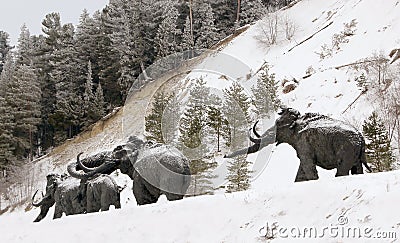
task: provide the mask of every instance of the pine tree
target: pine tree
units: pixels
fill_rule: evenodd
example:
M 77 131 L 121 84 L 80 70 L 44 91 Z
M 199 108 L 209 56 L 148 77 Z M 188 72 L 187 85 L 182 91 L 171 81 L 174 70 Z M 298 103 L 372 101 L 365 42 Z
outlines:
M 11 49 L 11 47 L 9 43 L 9 34 L 6 32 L 0 30 L 0 75 L 2 71 L 5 63 L 6 57 L 8 53 Z
M 39 126 L 39 132 L 41 140 L 40 147 L 44 151 L 51 147 L 56 145 L 54 138 L 56 126 L 54 117 L 56 109 L 56 80 L 52 77 L 55 68 L 54 64 L 57 62 L 55 53 L 61 48 L 61 42 L 62 28 L 59 13 L 51 13 L 46 15 L 42 22 L 42 31 L 44 35 L 39 36 L 34 43 L 34 52 L 35 60 L 34 64 L 40 83 L 42 93 L 41 102 L 41 123 Z
M 216 27 L 220 33 L 220 39 L 221 39 L 230 34 L 234 32 L 234 26 L 236 18 L 236 11 L 237 5 L 236 1 L 226 0 L 217 0 L 210 2 L 213 10 L 213 14 L 215 18 L 215 23 Z
M 232 86 L 231 86 L 223 91 L 225 99 L 223 105 L 223 113 L 229 123 L 230 137 L 226 138 L 227 144 L 231 146 L 232 149 L 237 149 L 243 146 L 246 146 L 245 142 L 247 142 L 247 129 L 250 118 L 249 111 L 251 103 L 250 98 L 245 92 L 243 87 L 237 82 L 233 82 Z
M 178 99 L 175 95 L 176 94 L 171 94 L 172 98 L 169 101 L 168 105 L 165 109 L 162 118 L 162 131 L 164 143 L 169 144 L 175 144 L 178 142 L 179 124 L 180 119 L 181 115 L 181 111 L 180 109 L 181 105 Z
M 14 116 L 11 111 L 10 113 L 11 107 L 8 103 L 4 97 L 0 96 L 0 176 L 5 170 L 9 170 L 10 165 L 15 161 L 14 154 L 15 149 L 13 146 L 14 140 L 13 133 L 13 129 L 15 125 L 14 122 Z
M 96 91 L 94 95 L 94 112 L 96 119 L 96 121 L 101 118 L 106 114 L 105 111 L 105 103 L 103 91 L 101 84 L 100 82 L 97 86 Z
M 371 169 L 375 172 L 388 171 L 394 169 L 395 161 L 390 143 L 387 132 L 382 121 L 378 116 L 376 112 L 373 112 L 371 116 L 365 122 L 364 120 L 363 129 L 364 134 L 367 139 L 366 148 L 367 161 L 370 165 Z
M 32 161 L 34 154 L 34 148 L 37 126 L 40 122 L 40 100 L 41 92 L 35 71 L 32 67 L 23 64 L 16 68 L 15 74 L 6 92 L 6 100 L 11 107 L 10 109 L 13 113 L 15 122 L 15 126 L 13 130 L 13 136 L 15 139 L 15 153 L 20 156 L 27 157 Z
M 55 96 L 56 98 L 55 111 L 50 117 L 50 123 L 55 127 L 55 142 L 58 143 L 63 142 L 66 138 L 71 138 L 80 132 L 80 127 L 82 115 L 81 96 L 83 92 L 85 84 L 87 71 L 87 63 L 82 63 L 82 61 L 79 57 L 74 45 L 74 28 L 72 24 L 67 24 L 62 27 L 59 43 L 59 49 L 54 50 L 53 55 L 53 67 L 50 75 L 52 80 L 51 82 L 55 84 L 56 92 Z
M 178 10 L 171 1 L 165 1 L 166 6 L 163 14 L 164 18 L 161 22 L 157 30 L 155 41 L 155 46 L 157 57 L 165 57 L 177 51 L 177 39 L 178 35 L 177 22 L 179 15 Z
M 163 115 L 167 107 L 171 102 L 174 96 L 165 92 L 166 91 L 161 91 L 156 93 L 154 97 L 154 101 L 152 102 L 152 106 L 151 111 L 149 115 L 145 117 L 145 129 L 148 134 L 145 139 L 157 141 L 159 143 L 165 143 L 163 135 L 163 131 L 162 124 Z
M 241 1 L 241 8 L 239 22 L 240 20 L 240 26 L 253 23 L 261 18 L 265 13 L 265 8 L 261 0 L 244 0 L 246 1 Z
M 246 156 L 241 155 L 234 158 L 233 161 L 229 162 L 228 169 L 228 174 L 226 178 L 228 180 L 227 191 L 228 192 L 233 192 L 246 190 L 250 188 L 250 180 L 252 171 L 249 168 L 249 167 L 251 163 L 250 162 L 246 160 Z
M 277 83 L 275 80 L 275 74 L 269 74 L 269 67 L 265 64 L 261 69 L 260 73 L 257 79 L 256 85 L 254 85 L 251 89 L 254 97 L 253 104 L 256 108 L 256 113 L 262 118 L 270 118 L 271 114 L 272 114 L 278 109 L 280 105 L 280 101 L 277 94 Z
M 87 75 L 85 85 L 85 89 L 83 95 L 83 127 L 87 127 L 97 120 L 96 119 L 94 112 L 95 107 L 94 100 L 95 97 L 93 93 L 93 86 L 91 62 L 89 60 L 87 67 Z
M 184 27 L 183 30 L 181 39 L 182 38 L 180 46 L 180 51 L 186 51 L 195 49 L 194 48 L 194 38 L 191 33 L 191 29 L 190 20 L 188 16 L 185 21 Z M 191 54 L 191 51 L 189 51 L 189 57 L 193 56 L 193 54 Z
M 31 38 L 30 33 L 28 29 L 25 24 L 23 26 L 22 24 L 20 35 L 18 39 L 18 42 L 16 56 L 16 61 L 17 65 L 23 65 L 21 64 L 30 65 L 33 57 L 32 52 L 33 44 Z
M 195 2 L 194 7 L 193 25 L 194 39 L 194 43 L 197 48 L 208 48 L 215 44 L 218 39 L 218 32 L 216 28 L 214 23 L 215 21 L 211 6 L 208 2 Z
M 210 104 L 207 108 L 207 125 L 213 129 L 216 135 L 217 139 L 217 151 L 220 152 L 221 139 L 223 135 L 225 129 L 227 125 L 227 119 L 223 117 L 222 108 L 222 103 L 221 99 L 217 96 L 216 95 L 212 95 Z
M 215 164 L 203 156 L 206 152 L 206 147 L 201 140 L 201 134 L 207 126 L 207 107 L 209 103 L 210 89 L 206 86 L 206 82 L 201 78 L 194 80 L 194 85 L 191 89 L 188 104 L 181 119 L 180 126 L 180 137 L 179 139 L 184 146 L 189 149 L 182 148 L 180 149 L 188 151 L 191 160 L 189 164 L 192 176 L 192 181 L 190 191 L 192 195 L 198 195 L 202 193 L 204 188 L 209 186 L 207 175 L 211 169 L 215 166 Z M 208 139 L 204 137 L 203 139 Z

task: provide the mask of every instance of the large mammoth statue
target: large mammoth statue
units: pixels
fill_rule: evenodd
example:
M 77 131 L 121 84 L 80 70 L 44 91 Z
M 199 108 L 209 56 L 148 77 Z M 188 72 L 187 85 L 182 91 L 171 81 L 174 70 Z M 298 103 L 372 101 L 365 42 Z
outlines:
M 34 202 L 37 191 L 35 193 L 32 198 L 32 202 L 33 206 L 40 207 L 40 214 L 33 222 L 40 222 L 47 214 L 50 208 L 55 204 L 54 219 L 61 217 L 63 213 L 69 215 L 96 212 L 100 210 L 104 211 L 108 210 L 110 205 L 114 205 L 116 208 L 120 208 L 120 189 L 115 182 L 110 176 L 99 174 L 81 181 L 67 175 L 49 174 L 47 177 L 46 193 L 41 200 L 37 203 Z
M 281 116 L 275 121 L 275 125 L 266 131 L 263 135 L 259 135 L 256 130 L 256 122 L 253 127 L 253 133 L 258 138 L 254 138 L 249 134 L 249 138 L 254 144 L 247 148 L 236 151 L 224 157 L 231 158 L 241 154 L 247 154 L 256 152 L 266 146 L 275 142 L 279 143 L 287 143 L 295 149 L 300 160 L 300 164 L 295 181 L 301 181 L 318 179 L 316 165 L 328 170 L 336 168 L 337 170 L 336 176 L 342 176 L 349 175 L 349 170 L 353 174 L 363 174 L 363 164 L 370 172 L 371 170 L 366 162 L 365 149 L 365 140 L 361 133 L 356 129 L 350 125 L 317 113 L 307 113 L 302 116 L 297 110 L 290 108 L 284 108 L 278 113 Z
M 161 194 L 165 194 L 168 200 L 178 200 L 183 198 L 190 183 L 190 172 L 188 159 L 181 154 L 176 148 L 168 145 L 147 143 L 135 136 L 131 136 L 126 144 L 118 146 L 114 149 L 107 159 L 97 159 L 96 155 L 82 160 L 78 158 L 76 163 L 72 163 L 68 165 L 68 171 L 71 176 L 78 178 L 89 176 L 96 173 L 103 173 L 108 174 L 117 169 L 126 174 L 133 180 L 133 193 L 139 206 L 156 202 Z

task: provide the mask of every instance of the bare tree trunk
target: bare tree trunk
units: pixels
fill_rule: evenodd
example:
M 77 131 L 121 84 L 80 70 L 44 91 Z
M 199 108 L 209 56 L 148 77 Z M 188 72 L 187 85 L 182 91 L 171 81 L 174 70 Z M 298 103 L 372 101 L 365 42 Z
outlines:
M 191 39 L 192 43 L 194 43 L 193 32 L 193 19 L 192 4 L 192 0 L 189 0 L 189 9 L 190 25 L 190 29 Z
M 30 124 L 29 127 L 29 139 L 30 147 L 29 158 L 29 162 L 32 162 L 33 160 L 33 143 L 32 139 L 33 141 L 32 134 L 32 128 Z
M 241 0 L 237 0 L 237 9 L 236 22 L 239 23 L 240 17 L 240 13 L 241 7 L 240 9 L 241 5 Z

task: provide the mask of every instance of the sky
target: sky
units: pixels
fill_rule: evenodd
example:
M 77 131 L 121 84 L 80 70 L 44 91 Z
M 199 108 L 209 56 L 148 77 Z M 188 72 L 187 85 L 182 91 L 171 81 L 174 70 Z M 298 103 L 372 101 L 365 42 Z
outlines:
M 72 23 L 75 25 L 78 23 L 80 14 L 81 14 L 83 9 L 87 9 L 91 15 L 97 10 L 101 9 L 107 4 L 109 0 L 0 0 L 0 30 L 7 32 L 10 36 L 10 40 L 11 44 L 15 45 L 19 35 L 21 26 L 25 23 L 32 35 L 36 35 L 41 34 L 41 23 L 46 14 L 53 12 L 60 12 L 62 23 Z

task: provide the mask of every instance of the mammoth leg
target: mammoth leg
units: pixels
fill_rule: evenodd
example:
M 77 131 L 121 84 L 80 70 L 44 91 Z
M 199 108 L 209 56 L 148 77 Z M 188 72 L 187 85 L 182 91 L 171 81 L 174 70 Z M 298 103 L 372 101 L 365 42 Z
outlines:
M 157 202 L 158 198 L 161 195 L 153 195 L 147 188 L 143 179 L 139 181 L 139 180 L 134 181 L 133 188 L 133 193 L 136 199 L 138 205 L 142 205 L 149 204 Z
M 184 195 L 169 193 L 164 193 L 169 201 L 179 200 L 183 199 Z
M 316 165 L 314 164 L 312 159 L 304 159 L 300 157 L 300 163 L 296 177 L 295 182 L 298 182 L 310 180 L 316 180 L 320 177 L 318 177 L 318 173 L 316 167 Z
M 338 167 L 337 170 L 337 172 L 335 176 L 337 177 L 340 176 L 348 176 L 349 174 L 349 170 L 351 169 L 353 172 L 353 167 L 351 168 L 350 169 L 343 164 L 343 162 L 341 162 Z
M 54 214 L 53 219 L 61 218 L 63 213 L 63 209 L 62 206 L 57 203 L 56 203 L 55 207 L 55 211 Z
M 351 169 L 351 173 L 352 175 L 359 174 L 363 174 L 363 168 L 361 162 L 359 163 L 358 164 L 353 166 Z

